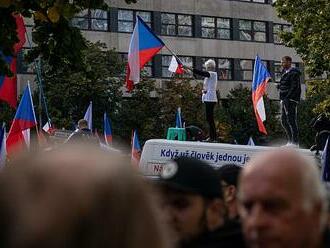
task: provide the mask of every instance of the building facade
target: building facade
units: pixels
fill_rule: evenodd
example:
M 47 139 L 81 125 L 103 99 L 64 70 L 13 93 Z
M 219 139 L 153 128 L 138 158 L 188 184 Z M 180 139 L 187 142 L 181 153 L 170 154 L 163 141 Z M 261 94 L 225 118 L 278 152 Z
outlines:
M 92 42 L 100 41 L 106 44 L 108 48 L 114 48 L 125 57 L 128 50 L 131 34 L 134 27 L 136 15 L 140 16 L 166 44 L 170 49 L 176 53 L 185 64 L 201 69 L 204 61 L 212 57 L 216 62 L 219 79 L 218 85 L 222 99 L 226 97 L 231 89 L 241 84 L 247 87 L 251 87 L 254 59 L 257 54 L 261 57 L 272 75 L 273 79 L 266 90 L 271 99 L 278 99 L 278 92 L 276 85 L 280 77 L 280 61 L 283 56 L 288 55 L 292 57 L 295 66 L 303 70 L 301 59 L 296 53 L 294 49 L 288 48 L 282 45 L 278 35 L 280 31 L 290 30 L 290 25 L 277 17 L 275 9 L 271 4 L 271 0 L 138 0 L 137 4 L 128 5 L 122 0 L 112 0 L 108 2 L 111 7 L 110 11 L 96 10 L 85 10 L 72 20 L 72 25 L 81 29 L 85 37 Z M 150 77 L 157 79 L 160 85 L 171 77 L 168 67 L 172 54 L 164 47 L 145 68 Z M 26 75 L 30 67 L 22 65 L 21 70 L 20 80 L 26 80 Z M 304 93 L 305 86 L 301 85 Z

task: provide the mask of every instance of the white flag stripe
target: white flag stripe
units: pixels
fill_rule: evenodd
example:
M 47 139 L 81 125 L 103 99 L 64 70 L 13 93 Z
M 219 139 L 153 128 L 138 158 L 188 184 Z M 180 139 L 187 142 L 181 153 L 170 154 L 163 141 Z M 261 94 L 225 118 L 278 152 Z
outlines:
M 138 83 L 140 80 L 140 62 L 139 55 L 139 39 L 138 24 L 139 22 L 137 17 L 136 22 L 131 39 L 129 47 L 128 58 L 128 62 L 130 69 L 130 73 L 129 80 L 133 81 L 134 83 Z
M 172 56 L 172 57 L 168 70 L 174 73 L 175 73 L 179 66 L 179 65 L 176 58 L 174 57 L 176 56 Z
M 50 122 L 46 122 L 46 123 L 43 127 L 42 129 L 46 132 L 48 132 L 50 128 L 49 123 Z
M 261 97 L 257 103 L 257 111 L 262 121 L 265 121 L 266 119 L 265 109 L 264 104 L 263 97 Z

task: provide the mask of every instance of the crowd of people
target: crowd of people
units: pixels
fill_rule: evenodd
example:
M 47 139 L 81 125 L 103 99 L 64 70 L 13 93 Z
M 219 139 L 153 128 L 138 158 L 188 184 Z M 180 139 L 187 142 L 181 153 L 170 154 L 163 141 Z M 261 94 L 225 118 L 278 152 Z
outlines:
M 96 146 L 77 145 L 68 143 L 61 148 L 46 152 L 21 155 L 10 162 L 0 173 L 0 247 L 16 248 L 39 247 L 133 247 L 170 247 L 174 248 L 189 247 L 263 247 L 292 247 L 311 248 L 330 247 L 330 241 L 328 211 L 328 200 L 325 186 L 321 183 L 317 164 L 290 148 L 279 148 L 256 156 L 243 168 L 233 164 L 228 164 L 218 168 L 214 168 L 204 161 L 186 157 L 180 157 L 165 164 L 159 177 L 151 179 L 140 174 L 138 168 L 132 166 L 129 160 L 124 156 L 104 151 Z

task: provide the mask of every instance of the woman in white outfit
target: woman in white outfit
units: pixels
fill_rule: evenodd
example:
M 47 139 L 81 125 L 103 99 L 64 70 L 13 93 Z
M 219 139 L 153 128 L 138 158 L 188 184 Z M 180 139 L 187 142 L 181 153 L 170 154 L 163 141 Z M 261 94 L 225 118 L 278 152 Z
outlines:
M 187 67 L 185 68 L 192 70 L 193 73 L 201 76 L 205 77 L 204 79 L 202 95 L 202 101 L 205 105 L 206 115 L 206 119 L 209 125 L 209 137 L 206 141 L 212 142 L 216 141 L 217 137 L 216 136 L 216 131 L 214 119 L 214 107 L 217 101 L 218 101 L 216 92 L 217 88 L 217 78 L 216 65 L 214 60 L 210 59 L 206 61 L 204 65 L 205 65 L 206 71 L 202 71 L 195 69 L 194 69 Z

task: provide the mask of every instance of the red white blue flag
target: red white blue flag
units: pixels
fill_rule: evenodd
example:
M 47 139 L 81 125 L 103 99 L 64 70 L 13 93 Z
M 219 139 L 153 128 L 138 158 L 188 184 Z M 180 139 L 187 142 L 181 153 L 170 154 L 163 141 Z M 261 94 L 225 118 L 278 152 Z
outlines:
M 28 84 L 25 89 L 22 97 L 11 126 L 7 139 L 7 152 L 9 155 L 13 152 L 18 151 L 24 147 L 26 147 L 26 143 L 22 132 L 37 125 L 37 123 L 33 106 L 32 98 L 30 89 L 30 85 Z
M 133 131 L 132 140 L 132 145 L 131 156 L 131 160 L 133 165 L 138 166 L 139 164 L 140 159 L 141 155 L 141 148 L 138 137 L 137 130 L 135 130 Z
M 140 71 L 148 61 L 150 61 L 155 54 L 165 45 L 161 39 L 157 37 L 146 23 L 138 16 L 137 16 L 135 25 L 129 46 L 128 57 L 127 73 L 126 78 L 126 86 L 129 92 L 134 88 L 134 84 L 137 84 L 140 80 Z
M 180 60 L 178 60 L 176 56 L 173 55 L 168 69 L 171 72 L 177 74 L 183 74 L 184 72 L 183 64 L 182 64 Z
M 259 131 L 264 134 L 267 134 L 267 132 L 263 122 L 266 120 L 266 116 L 264 104 L 263 97 L 266 91 L 266 87 L 268 82 L 271 78 L 270 74 L 267 69 L 265 65 L 262 62 L 258 55 L 257 55 L 255 59 L 252 87 L 252 98 L 254 110 L 256 117 Z
M 0 75 L 0 99 L 8 103 L 11 107 L 16 108 L 17 104 L 17 63 L 16 55 L 21 49 L 26 41 L 25 35 L 26 31 L 23 19 L 21 15 L 17 15 L 13 17 L 15 17 L 17 29 L 16 29 L 19 41 L 19 42 L 15 44 L 14 49 L 15 56 L 14 57 L 10 56 L 4 56 L 2 52 L 0 50 L 0 56 L 2 56 L 7 64 L 9 65 L 11 71 L 14 75 L 10 77 L 4 75 Z
M 104 135 L 105 143 L 108 145 L 112 145 L 112 134 L 111 121 L 108 117 L 106 113 L 104 113 Z

